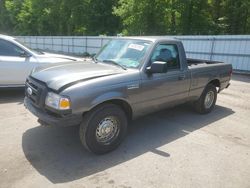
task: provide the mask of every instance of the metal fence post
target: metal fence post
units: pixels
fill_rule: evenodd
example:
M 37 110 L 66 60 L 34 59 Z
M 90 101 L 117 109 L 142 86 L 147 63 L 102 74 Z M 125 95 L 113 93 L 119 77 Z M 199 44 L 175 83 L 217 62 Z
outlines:
M 45 49 L 45 37 L 43 37 L 43 49 Z
M 74 45 L 74 37 L 72 37 L 72 40 L 71 45 L 72 43 L 71 52 L 74 53 L 75 53 L 74 48 L 75 48 Z
M 103 46 L 103 37 L 101 37 L 101 49 Z
M 53 36 L 51 36 L 51 40 L 52 46 L 51 44 L 52 48 L 51 50 L 54 51 L 54 44 L 53 40 L 54 40 Z
M 86 35 L 85 42 L 85 46 L 86 50 L 84 51 L 88 52 L 88 39 Z
M 29 45 L 32 46 L 31 37 L 29 40 Z
M 69 53 L 69 42 L 70 38 L 68 38 L 68 46 L 67 44 L 68 48 L 68 55 Z
M 215 41 L 216 40 L 215 37 L 212 37 L 212 42 L 210 54 L 210 60 L 213 60 L 214 49 Z
M 63 53 L 63 37 L 61 37 L 61 50 Z
M 35 39 L 36 39 L 36 49 L 39 49 L 38 45 L 38 41 L 37 37 L 38 39 L 37 35 Z

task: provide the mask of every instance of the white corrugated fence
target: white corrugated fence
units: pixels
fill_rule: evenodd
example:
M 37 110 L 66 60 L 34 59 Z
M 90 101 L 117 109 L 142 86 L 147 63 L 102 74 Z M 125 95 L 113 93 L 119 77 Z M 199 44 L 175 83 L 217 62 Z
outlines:
M 250 72 L 250 35 L 224 35 L 219 36 L 170 36 L 182 41 L 184 45 L 188 58 L 194 58 L 212 60 L 216 60 L 225 62 L 233 64 L 233 70 L 244 71 Z M 24 42 L 32 48 L 53 51 L 63 53 L 78 54 L 82 54 L 85 52 L 92 54 L 98 52 L 101 47 L 105 44 L 111 39 L 117 37 L 108 37 L 74 36 L 18 36 L 19 39 Z

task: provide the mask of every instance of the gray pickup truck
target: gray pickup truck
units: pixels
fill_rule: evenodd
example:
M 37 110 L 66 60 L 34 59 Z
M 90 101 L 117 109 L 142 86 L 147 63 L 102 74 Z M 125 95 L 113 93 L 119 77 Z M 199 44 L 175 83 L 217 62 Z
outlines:
M 147 37 L 145 38 L 135 37 L 113 39 L 96 54 L 93 60 L 82 63 L 74 63 L 70 62 L 65 64 L 36 70 L 27 78 L 26 85 L 26 96 L 24 102 L 25 106 L 37 117 L 39 122 L 43 125 L 62 126 L 67 126 L 80 125 L 79 132 L 81 141 L 85 148 L 94 153 L 101 154 L 114 150 L 119 145 L 126 135 L 128 122 L 140 116 L 165 108 L 188 102 L 192 103 L 196 111 L 202 114 L 208 113 L 214 108 L 216 101 L 218 92 L 228 87 L 232 72 L 232 68 L 231 64 L 203 60 L 187 59 L 182 43 L 177 40 L 169 39 L 165 37 Z

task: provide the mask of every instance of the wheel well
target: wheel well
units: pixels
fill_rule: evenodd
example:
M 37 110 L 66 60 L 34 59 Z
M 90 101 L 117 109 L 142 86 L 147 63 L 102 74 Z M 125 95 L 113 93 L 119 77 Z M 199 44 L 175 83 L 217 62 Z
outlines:
M 133 113 L 132 110 L 131 106 L 125 101 L 120 99 L 114 99 L 106 101 L 102 103 L 101 103 L 94 107 L 95 108 L 101 105 L 106 104 L 114 104 L 122 108 L 127 116 L 128 120 L 132 120 Z M 87 112 L 84 112 L 83 115 L 84 116 Z
M 211 84 L 218 88 L 219 88 L 218 91 L 219 91 L 220 87 L 220 81 L 217 79 L 215 79 L 211 81 L 207 84 Z

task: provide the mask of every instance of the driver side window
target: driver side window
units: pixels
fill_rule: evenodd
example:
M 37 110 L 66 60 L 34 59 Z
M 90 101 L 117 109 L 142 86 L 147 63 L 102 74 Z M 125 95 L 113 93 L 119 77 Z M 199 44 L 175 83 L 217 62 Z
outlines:
M 151 63 L 155 61 L 160 61 L 167 62 L 168 64 L 168 69 L 171 70 L 176 70 L 180 69 L 180 64 L 178 50 L 177 46 L 173 44 L 159 44 L 154 50 L 154 51 L 151 58 Z
M 10 42 L 0 39 L 0 56 L 21 56 L 19 55 L 25 51 L 23 50 L 17 46 L 13 44 Z

